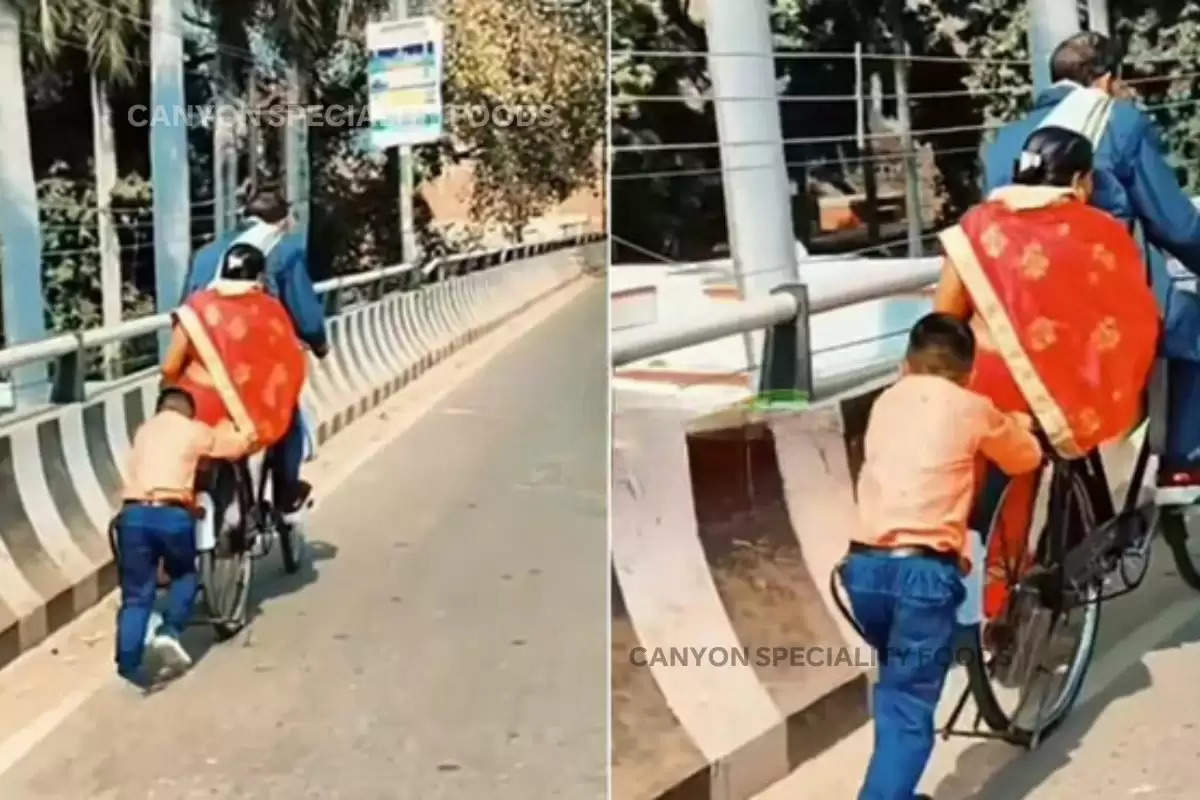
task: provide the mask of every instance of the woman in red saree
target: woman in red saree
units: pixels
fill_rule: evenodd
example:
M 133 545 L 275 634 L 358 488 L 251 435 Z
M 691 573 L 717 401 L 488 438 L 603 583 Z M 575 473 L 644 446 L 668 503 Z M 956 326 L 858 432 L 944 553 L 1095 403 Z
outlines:
M 224 258 L 221 275 L 210 288 L 193 294 L 173 315 L 175 322 L 171 342 L 162 366 L 163 381 L 182 387 L 194 397 L 197 419 L 211 426 L 228 417 L 239 430 L 255 430 L 257 448 L 266 448 L 278 442 L 287 432 L 306 377 L 307 364 L 304 352 L 285 307 L 265 290 L 262 281 L 264 265 L 260 251 L 236 244 Z
M 976 367 L 970 388 L 991 398 L 1001 410 L 1031 412 L 1060 456 L 1079 459 L 1101 444 L 1128 434 L 1142 418 L 1142 393 L 1157 346 L 1159 316 L 1140 251 L 1127 229 L 1117 220 L 1087 204 L 1091 192 L 1092 146 L 1087 139 L 1068 129 L 1048 127 L 1031 134 L 1016 170 L 1015 185 L 1000 188 L 940 237 L 946 254 L 934 309 L 969 320 L 977 339 Z M 994 516 L 984 507 L 973 525 L 987 540 L 984 615 L 991 620 L 1002 613 L 1007 601 L 1007 578 L 1029 564 L 1028 539 L 1039 474 L 1014 479 L 1000 497 L 984 499 L 1003 503 Z

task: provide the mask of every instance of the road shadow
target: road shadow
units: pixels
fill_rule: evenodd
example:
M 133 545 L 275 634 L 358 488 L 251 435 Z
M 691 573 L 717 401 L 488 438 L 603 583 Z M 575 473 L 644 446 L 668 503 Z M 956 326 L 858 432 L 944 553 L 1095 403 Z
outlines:
M 305 540 L 300 566 L 296 573 L 288 574 L 284 569 L 277 541 L 267 555 L 255 561 L 250 590 L 247 602 L 247 622 L 240 636 L 250 629 L 258 617 L 264 613 L 263 605 L 276 598 L 299 592 L 319 579 L 318 563 L 335 559 L 338 552 L 337 546 L 321 540 Z M 211 625 L 206 622 L 195 621 L 191 624 L 181 637 L 181 641 L 191 656 L 194 664 L 199 663 L 213 646 L 228 643 L 219 641 Z M 197 611 L 202 613 L 202 604 L 198 604 Z
M 1071 762 L 1072 756 L 1103 711 L 1113 702 L 1136 694 L 1152 686 L 1150 671 L 1140 659 L 1124 671 L 1099 693 L 1071 710 L 1066 720 L 1036 750 L 1029 752 L 997 740 L 982 740 L 959 755 L 953 772 L 943 778 L 932 794 L 935 800 L 1020 800 L 1040 788 L 1046 779 Z M 1146 652 L 1157 652 L 1200 642 L 1200 618 L 1186 623 Z

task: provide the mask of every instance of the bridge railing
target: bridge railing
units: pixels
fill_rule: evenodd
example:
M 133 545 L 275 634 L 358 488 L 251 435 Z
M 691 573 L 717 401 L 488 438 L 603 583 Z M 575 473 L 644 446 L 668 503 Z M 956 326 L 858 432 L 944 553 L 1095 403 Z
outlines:
M 435 258 L 425 265 L 401 264 L 341 276 L 316 283 L 314 289 L 326 300 L 326 317 L 331 317 L 359 303 L 377 299 L 388 291 L 412 289 L 514 261 L 529 258 L 555 250 L 589 243 L 598 239 L 602 234 L 578 233 L 562 238 L 484 251 L 476 251 Z M 171 322 L 170 313 L 160 313 L 122 322 L 115 325 L 59 334 L 36 341 L 17 344 L 0 349 L 0 372 L 9 372 L 15 367 L 55 360 L 53 384 L 49 394 L 50 403 L 76 402 L 85 399 L 86 353 L 105 345 L 145 337 L 169 329 Z
M 939 257 L 918 259 L 876 259 L 855 261 L 853 267 L 831 277 L 778 286 L 769 296 L 744 302 L 707 314 L 703 319 L 673 324 L 657 324 L 615 332 L 612 336 L 611 360 L 614 367 L 742 333 L 765 330 L 759 391 L 796 390 L 813 399 L 830 396 L 891 373 L 896 367 L 896 359 L 884 359 L 854 368 L 820 375 L 813 375 L 810 326 L 811 316 L 861 303 L 925 289 L 936 282 L 940 266 Z

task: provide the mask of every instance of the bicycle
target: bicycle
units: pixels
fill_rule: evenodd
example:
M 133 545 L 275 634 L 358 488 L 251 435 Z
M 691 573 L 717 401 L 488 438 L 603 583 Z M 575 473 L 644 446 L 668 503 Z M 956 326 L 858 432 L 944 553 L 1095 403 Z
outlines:
M 952 736 L 1000 739 L 1032 750 L 1065 720 L 1081 692 L 1094 651 L 1102 603 L 1138 589 L 1147 575 L 1155 535 L 1161 531 L 1186 582 L 1200 590 L 1200 573 L 1186 547 L 1187 533 L 1180 508 L 1161 509 L 1152 502 L 1138 502 L 1152 450 L 1148 437 L 1139 449 L 1130 483 L 1120 510 L 1115 508 L 1101 456 L 1096 450 L 1079 459 L 1062 459 L 1041 435 L 1049 466 L 1048 491 L 1045 501 L 1045 523 L 1037 537 L 1031 564 L 1021 572 L 1005 566 L 1008 601 L 999 617 L 960 628 L 955 657 L 967 669 L 967 684 L 940 732 L 944 740 Z M 969 731 L 955 728 L 969 698 L 974 697 L 977 714 Z M 837 590 L 837 567 L 830 578 L 835 602 L 852 625 L 862 632 Z M 983 543 L 991 542 L 997 524 L 995 514 Z
M 198 577 L 197 607 L 206 610 L 208 614 L 195 616 L 191 624 L 210 624 L 219 640 L 228 640 L 242 630 L 247 622 L 249 590 L 252 578 L 254 561 L 269 554 L 275 541 L 279 542 L 284 571 L 294 575 L 302 564 L 302 522 L 298 519 L 288 519 L 273 505 L 269 489 L 271 469 L 265 458 L 258 456 L 256 468 L 248 458 L 235 462 L 213 461 L 200 481 L 206 490 L 197 494 L 197 507 L 203 511 L 196 524 L 197 573 Z M 109 538 L 114 560 L 119 561 L 115 524 L 109 524 Z
M 197 527 L 197 569 L 203 604 L 209 614 L 207 621 L 221 641 L 236 635 L 247 623 L 247 603 L 254 561 L 269 554 L 275 541 L 279 542 L 284 571 L 289 574 L 297 573 L 301 564 L 301 539 L 298 521 L 289 521 L 273 504 L 269 492 L 271 469 L 265 458 L 258 461 L 257 477 L 248 458 L 237 462 L 218 462 L 213 464 L 214 472 L 209 492 L 203 493 L 199 499 L 213 525 L 205 525 L 203 519 Z M 229 510 L 235 510 L 232 522 L 227 519 Z
M 1075 461 L 1061 458 L 1043 441 L 1051 466 L 1045 524 L 1037 538 L 1033 567 L 1019 575 L 1008 569 L 1006 579 L 1010 599 L 999 618 L 963 629 L 959 654 L 964 657 L 969 683 L 942 730 L 943 739 L 956 735 L 1001 739 L 1032 750 L 1065 720 L 1081 692 L 1094 651 L 1102 603 L 1138 589 L 1148 573 L 1155 537 L 1161 532 L 1185 581 L 1200 590 L 1200 575 L 1186 546 L 1187 534 L 1180 508 L 1161 508 L 1152 501 L 1138 502 L 1152 450 L 1149 436 L 1141 444 L 1122 507 L 1116 510 L 1100 454 L 1096 450 Z M 974 697 L 978 713 L 970 731 L 954 728 L 969 695 Z M 991 731 L 980 731 L 982 721 Z

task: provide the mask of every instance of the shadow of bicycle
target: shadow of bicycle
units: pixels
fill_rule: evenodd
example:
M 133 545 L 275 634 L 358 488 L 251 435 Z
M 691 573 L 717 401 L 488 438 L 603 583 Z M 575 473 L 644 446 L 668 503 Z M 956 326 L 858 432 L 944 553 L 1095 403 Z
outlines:
M 1152 676 L 1144 661 L 1144 652 L 1136 662 L 1124 669 L 1101 690 L 1073 709 L 1061 726 L 1034 751 L 1029 752 L 998 741 L 981 741 L 959 754 L 953 771 L 942 779 L 932 795 L 937 800 L 961 800 L 967 798 L 978 800 L 1014 800 L 1027 797 L 1044 786 L 1047 779 L 1072 762 L 1073 756 L 1102 714 L 1119 700 L 1137 695 L 1153 685 Z M 1151 646 L 1145 653 L 1164 651 L 1200 642 L 1200 619 L 1193 618 Z
M 312 540 L 304 543 L 299 569 L 290 575 L 284 569 L 278 543 L 274 544 L 270 552 L 255 561 L 251 585 L 247 602 L 247 624 L 233 641 L 248 634 L 257 618 L 264 613 L 264 605 L 268 605 L 272 600 L 299 592 L 319 579 L 319 563 L 337 558 L 338 546 L 319 540 Z M 214 645 L 226 644 L 218 640 L 210 624 L 197 622 L 192 624 L 180 639 L 195 663 L 199 662 Z

